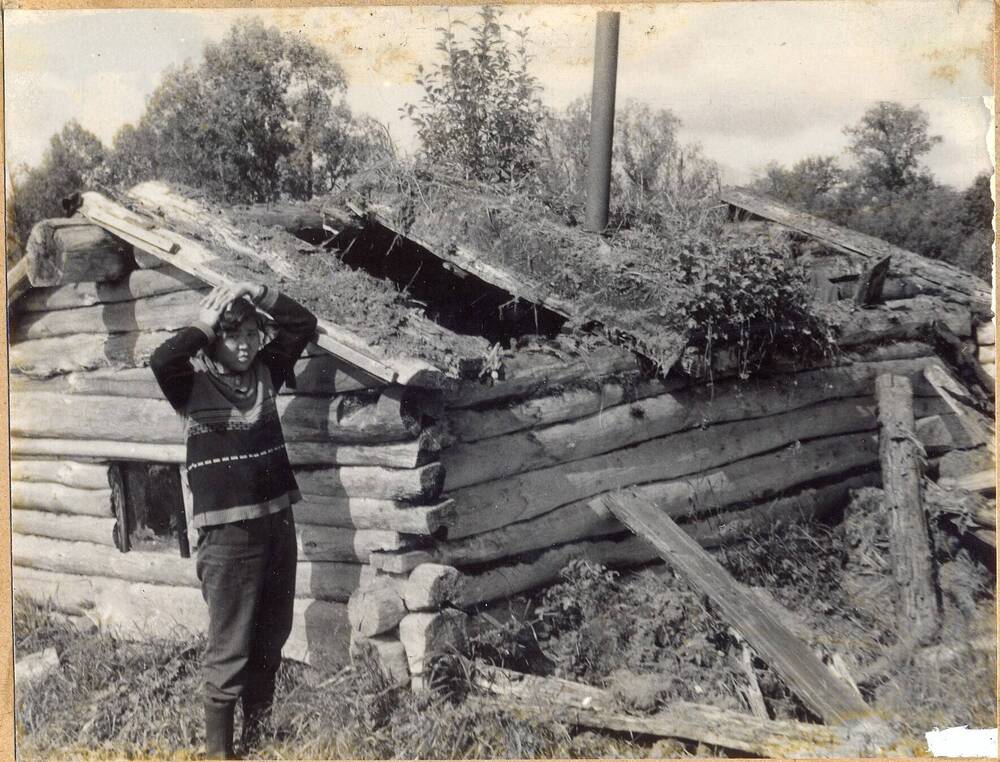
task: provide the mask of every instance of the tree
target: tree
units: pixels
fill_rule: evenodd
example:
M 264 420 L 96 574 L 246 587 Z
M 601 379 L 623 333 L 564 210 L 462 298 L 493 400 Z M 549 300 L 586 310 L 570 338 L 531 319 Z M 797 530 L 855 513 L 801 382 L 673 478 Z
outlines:
M 700 206 L 706 197 L 718 190 L 718 170 L 716 164 L 702 156 L 699 146 L 682 144 L 677 134 L 682 122 L 671 112 L 628 100 L 616 113 L 612 163 L 611 214 L 614 224 L 630 224 L 637 221 L 658 225 L 664 215 Z M 561 201 L 564 206 L 582 205 L 589 148 L 590 120 L 589 99 L 580 98 L 570 104 L 563 114 L 550 114 L 545 123 L 540 163 L 538 173 L 550 196 Z
M 255 19 L 237 21 L 222 42 L 208 45 L 198 66 L 190 63 L 167 72 L 147 103 L 146 111 L 136 126 L 124 128 L 116 137 L 109 172 L 114 180 L 128 184 L 151 176 L 191 185 L 227 202 L 271 201 L 282 195 L 301 198 L 330 191 L 343 175 L 356 169 L 358 132 L 343 97 L 347 85 L 344 70 L 321 49 L 291 33 L 284 33 Z
M 107 154 L 105 147 L 97 137 L 73 119 L 51 138 L 40 164 L 36 168 L 19 167 L 12 173 L 11 184 L 12 188 L 10 221 L 16 242 L 23 247 L 33 225 L 41 219 L 63 216 L 61 200 L 67 196 L 90 186 L 96 181 Z
M 925 111 L 918 106 L 907 108 L 898 103 L 883 101 L 868 109 L 857 125 L 844 128 L 845 134 L 850 138 L 849 151 L 858 163 L 861 181 L 868 191 L 876 195 L 883 192 L 895 193 L 915 184 L 930 182 L 929 172 L 921 165 L 922 157 L 942 140 L 941 136 L 929 134 L 929 120 Z
M 440 30 L 441 38 L 436 47 L 444 58 L 428 70 L 418 67 L 418 82 L 425 93 L 418 104 L 406 104 L 403 112 L 416 126 L 423 161 L 465 178 L 491 182 L 523 179 L 533 172 L 544 110 L 538 97 L 539 88 L 535 78 L 528 72 L 527 31 L 500 24 L 500 9 L 487 6 L 480 9 L 478 24 L 470 30 L 471 36 L 466 40 L 459 39 L 456 30 L 461 24 L 453 22 Z M 509 41 L 504 32 L 514 37 L 514 42 Z
M 753 184 L 759 190 L 803 209 L 819 212 L 826 209 L 834 203 L 835 193 L 841 186 L 845 178 L 845 173 L 840 167 L 835 156 L 811 156 L 796 162 L 789 170 L 774 161 L 766 166 L 764 176 Z

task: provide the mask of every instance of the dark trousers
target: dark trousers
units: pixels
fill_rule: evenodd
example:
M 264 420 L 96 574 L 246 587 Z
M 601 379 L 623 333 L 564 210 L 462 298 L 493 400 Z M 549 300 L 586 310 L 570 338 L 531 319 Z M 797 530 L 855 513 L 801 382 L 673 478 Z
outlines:
M 273 694 L 275 676 L 280 662 L 281 650 L 291 631 L 297 557 L 295 529 L 291 508 L 269 516 L 205 528 L 200 531 L 197 555 L 197 573 L 209 611 L 209 631 L 203 669 L 206 703 L 232 706 L 237 699 L 269 702 Z

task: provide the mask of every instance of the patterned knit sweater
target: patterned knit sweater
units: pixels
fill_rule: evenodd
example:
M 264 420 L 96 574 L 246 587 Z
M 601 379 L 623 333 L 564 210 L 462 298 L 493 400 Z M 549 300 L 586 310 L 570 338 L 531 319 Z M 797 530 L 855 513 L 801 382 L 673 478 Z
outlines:
M 301 498 L 291 469 L 276 405 L 277 393 L 285 382 L 294 387 L 293 366 L 314 334 L 318 322 L 310 312 L 292 300 L 275 292 L 267 292 L 257 305 L 273 317 L 278 329 L 275 338 L 262 347 L 247 372 L 240 375 L 238 384 L 224 374 L 202 351 L 216 339 L 212 327 L 198 322 L 172 336 L 154 352 L 150 364 L 163 393 L 175 410 L 185 416 L 187 478 L 193 499 L 193 527 L 197 528 L 260 517 L 283 510 Z

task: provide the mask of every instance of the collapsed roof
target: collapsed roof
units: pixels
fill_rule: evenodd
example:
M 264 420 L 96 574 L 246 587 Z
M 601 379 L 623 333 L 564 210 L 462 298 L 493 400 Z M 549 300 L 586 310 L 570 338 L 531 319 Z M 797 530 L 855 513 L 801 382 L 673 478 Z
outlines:
M 682 236 L 655 236 L 643 231 L 617 231 L 609 240 L 566 225 L 548 210 L 517 195 L 502 197 L 478 187 L 426 182 L 417 190 L 368 190 L 361 199 L 269 206 L 221 208 L 194 193 L 155 182 L 136 186 L 123 200 L 142 228 L 205 244 L 201 257 L 211 257 L 211 271 L 228 278 L 271 281 L 320 315 L 347 350 L 386 368 L 401 383 L 400 365 L 410 362 L 452 378 L 475 378 L 500 362 L 503 352 L 493 345 L 553 345 L 570 354 L 582 355 L 610 341 L 645 356 L 664 373 L 678 361 L 688 341 L 686 326 L 678 325 L 676 305 L 685 296 L 670 252 L 697 244 Z M 768 220 L 795 235 L 804 235 L 845 256 L 855 278 L 876 259 L 892 255 L 890 277 L 905 285 L 901 295 L 933 298 L 920 304 L 922 312 L 958 305 L 976 321 L 990 315 L 989 287 L 975 276 L 803 213 L 743 189 L 725 189 L 719 199 L 739 216 Z M 104 218 L 92 193 L 82 212 L 118 235 L 114 216 Z M 839 303 L 826 312 L 834 324 L 850 320 L 850 307 Z

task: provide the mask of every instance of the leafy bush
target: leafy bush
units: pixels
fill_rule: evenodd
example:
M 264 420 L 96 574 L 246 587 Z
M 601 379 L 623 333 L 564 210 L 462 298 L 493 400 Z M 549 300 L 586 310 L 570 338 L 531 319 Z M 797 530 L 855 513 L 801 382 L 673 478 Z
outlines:
M 419 103 L 406 105 L 402 112 L 416 125 L 423 161 L 463 178 L 492 182 L 522 180 L 534 167 L 539 128 L 544 112 L 538 96 L 539 86 L 527 69 L 530 58 L 526 48 L 527 31 L 500 24 L 500 9 L 487 6 L 479 10 L 479 21 L 466 41 L 459 38 L 455 30 L 462 24 L 453 22 L 440 30 L 441 38 L 436 47 L 444 57 L 427 71 L 419 66 L 417 83 L 423 87 L 424 94 Z
M 732 350 L 740 378 L 748 378 L 776 353 L 805 356 L 831 353 L 835 347 L 832 332 L 815 310 L 808 288 L 804 269 L 792 258 L 790 250 L 743 237 L 728 238 L 724 235 L 697 231 L 682 236 L 682 241 L 669 252 L 683 296 L 677 311 L 691 335 L 686 362 L 689 371 L 696 375 L 711 374 L 717 349 Z

